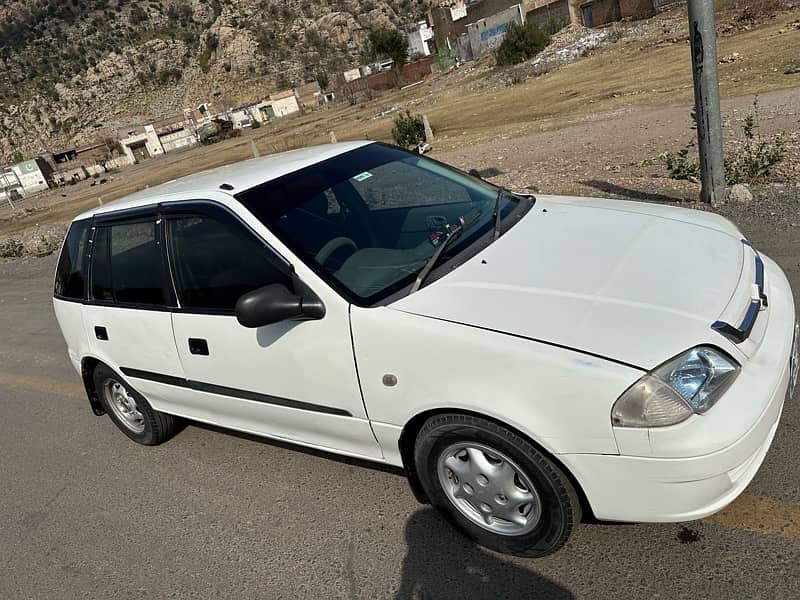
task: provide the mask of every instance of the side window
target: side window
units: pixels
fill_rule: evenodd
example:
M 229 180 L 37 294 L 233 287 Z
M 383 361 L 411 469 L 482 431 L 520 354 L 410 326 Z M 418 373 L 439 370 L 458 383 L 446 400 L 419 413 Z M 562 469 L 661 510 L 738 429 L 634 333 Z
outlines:
M 291 285 L 289 277 L 281 271 L 263 244 L 243 228 L 203 216 L 171 218 L 167 224 L 171 247 L 171 263 L 178 295 L 182 307 L 189 309 L 214 310 L 233 310 L 238 299 L 246 293 L 272 283 Z
M 65 240 L 58 263 L 53 294 L 58 297 L 83 300 L 84 296 L 84 286 L 86 279 L 86 264 L 85 257 L 87 253 L 87 243 L 91 220 L 75 221 L 71 226 Z
M 120 224 L 97 228 L 94 243 L 92 265 L 92 281 L 91 290 L 93 299 L 127 304 L 160 305 L 165 304 L 164 281 L 160 248 L 157 241 L 157 226 L 154 220 L 145 222 Z
M 279 218 L 277 226 L 287 232 L 291 232 L 291 236 L 297 243 L 316 254 L 327 242 L 337 237 L 355 237 L 348 226 L 349 222 L 332 190 L 326 189 L 292 208 Z
M 111 282 L 110 251 L 110 227 L 98 227 L 95 233 L 92 258 L 91 279 L 91 298 L 97 300 L 114 302 L 114 297 Z

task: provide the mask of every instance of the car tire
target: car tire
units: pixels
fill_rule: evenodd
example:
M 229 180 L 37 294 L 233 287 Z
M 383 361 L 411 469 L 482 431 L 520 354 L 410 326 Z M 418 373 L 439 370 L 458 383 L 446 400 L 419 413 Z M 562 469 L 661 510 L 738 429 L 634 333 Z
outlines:
M 500 552 L 531 557 L 540 557 L 555 552 L 567 541 L 574 527 L 581 519 L 581 505 L 576 491 L 563 471 L 550 459 L 520 435 L 491 421 L 474 416 L 461 414 L 441 414 L 432 417 L 423 425 L 415 441 L 414 455 L 415 465 L 421 484 L 431 502 L 446 518 L 471 539 L 488 548 Z
M 161 444 L 174 435 L 179 424 L 176 417 L 154 410 L 143 396 L 134 389 L 120 376 L 106 365 L 99 364 L 94 369 L 93 378 L 96 392 L 105 411 L 117 427 L 131 439 L 139 444 L 151 446 Z

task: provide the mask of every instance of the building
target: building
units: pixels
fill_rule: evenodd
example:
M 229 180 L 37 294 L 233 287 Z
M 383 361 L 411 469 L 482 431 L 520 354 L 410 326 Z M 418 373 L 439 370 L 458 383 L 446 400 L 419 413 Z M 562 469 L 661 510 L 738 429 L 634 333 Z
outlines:
M 587 27 L 596 27 L 624 19 L 639 19 L 648 18 L 656 14 L 658 6 L 663 4 L 655 0 L 568 0 L 570 15 L 572 22 L 581 24 Z
M 127 132 L 127 136 L 118 140 L 124 153 L 132 163 L 137 163 L 148 159 L 155 156 L 163 155 L 165 152 L 164 148 L 157 134 L 154 126 L 151 124 L 143 127 L 134 129 Z
M 427 21 L 420 21 L 407 33 L 408 45 L 408 53 L 410 58 L 415 58 L 423 56 L 430 56 L 434 51 L 434 36 L 433 29 L 429 26 Z
M 53 169 L 52 180 L 55 185 L 64 185 L 78 182 L 93 176 L 97 176 L 107 171 L 107 163 L 113 159 L 114 149 L 104 141 L 95 141 L 85 146 L 69 148 L 52 152 L 47 157 Z
M 294 92 L 300 107 L 303 111 L 312 110 L 319 107 L 323 100 L 321 87 L 317 81 L 313 81 L 296 87 Z
M 4 200 L 22 198 L 50 189 L 50 181 L 52 181 L 52 168 L 44 158 L 38 157 L 31 160 L 21 162 L 0 170 L 0 199 Z
M 467 33 L 467 25 L 487 18 L 521 3 L 523 17 L 535 4 L 536 0 L 481 0 L 467 3 L 463 0 L 446 0 L 438 6 L 432 8 L 429 16 L 433 26 L 434 42 L 437 48 L 452 48 L 456 46 L 460 37 Z M 550 3 L 546 0 L 539 0 L 540 4 Z M 559 0 L 550 0 L 554 2 Z
M 437 61 L 436 57 L 429 56 L 413 62 L 405 64 L 398 72 L 385 70 L 376 72 L 366 78 L 368 89 L 374 91 L 382 91 L 394 88 L 400 85 L 406 85 L 418 82 L 422 80 L 433 72 L 434 65 Z
M 571 19 L 568 0 L 533 0 L 532 2 L 528 2 L 523 5 L 526 11 L 526 22 L 534 24 L 548 31 L 554 31 L 574 21 Z
M 193 146 L 197 143 L 197 139 L 196 132 L 191 120 L 187 119 L 185 115 L 174 115 L 153 122 L 152 126 L 165 153 Z
M 497 48 L 505 37 L 506 32 L 512 23 L 523 24 L 525 20 L 521 4 L 517 4 L 498 12 L 488 17 L 480 19 L 467 25 L 467 30 L 459 39 L 459 50 L 463 60 L 473 60 L 478 59 Z
M 283 117 L 295 113 L 300 112 L 300 108 L 293 90 L 286 90 L 269 95 L 268 113 L 272 117 Z
M 270 121 L 270 116 L 269 112 L 271 104 L 268 100 L 257 100 L 232 109 L 229 113 L 230 120 L 233 124 L 233 128 L 240 129 L 253 126 L 254 123 L 262 124 Z
M 521 0 L 480 0 L 469 2 L 462 0 L 445 0 L 430 10 L 429 17 L 432 23 L 434 43 L 438 49 L 466 48 L 465 42 L 460 40 L 470 25 L 494 16 L 519 3 L 524 22 L 531 22 L 551 32 L 571 23 L 592 27 L 604 25 L 622 19 L 639 19 L 652 17 L 665 4 L 664 0 Z M 463 56 L 461 60 L 469 60 Z

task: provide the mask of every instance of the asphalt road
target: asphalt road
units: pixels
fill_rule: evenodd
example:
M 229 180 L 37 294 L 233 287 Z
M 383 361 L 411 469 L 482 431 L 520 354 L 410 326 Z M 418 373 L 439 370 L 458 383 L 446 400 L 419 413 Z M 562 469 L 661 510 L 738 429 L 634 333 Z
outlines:
M 700 523 L 651 525 L 581 524 L 564 550 L 538 561 L 499 556 L 474 546 L 445 525 L 431 509 L 416 502 L 401 473 L 191 424 L 169 442 L 156 448 L 139 447 L 116 430 L 108 418 L 93 417 L 67 355 L 49 303 L 55 257 L 0 262 L 0 598 L 417 598 L 421 599 L 498 598 L 800 598 L 800 469 L 796 444 L 800 421 L 800 397 L 789 403 L 768 459 L 744 496 L 722 514 Z M 800 291 L 800 260 L 785 239 L 777 256 Z M 764 231 L 762 249 L 770 254 L 771 232 Z

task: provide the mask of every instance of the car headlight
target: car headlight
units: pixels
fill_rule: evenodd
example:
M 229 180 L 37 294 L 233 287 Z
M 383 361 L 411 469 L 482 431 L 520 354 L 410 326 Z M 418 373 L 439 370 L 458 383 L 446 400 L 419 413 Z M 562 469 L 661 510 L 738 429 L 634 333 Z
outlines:
M 612 422 L 615 426 L 638 427 L 658 427 L 672 425 L 682 422 L 694 414 L 702 414 L 709 410 L 734 381 L 741 367 L 733 360 L 714 348 L 701 346 L 692 349 L 663 364 L 641 378 L 627 390 L 615 403 L 612 409 Z

